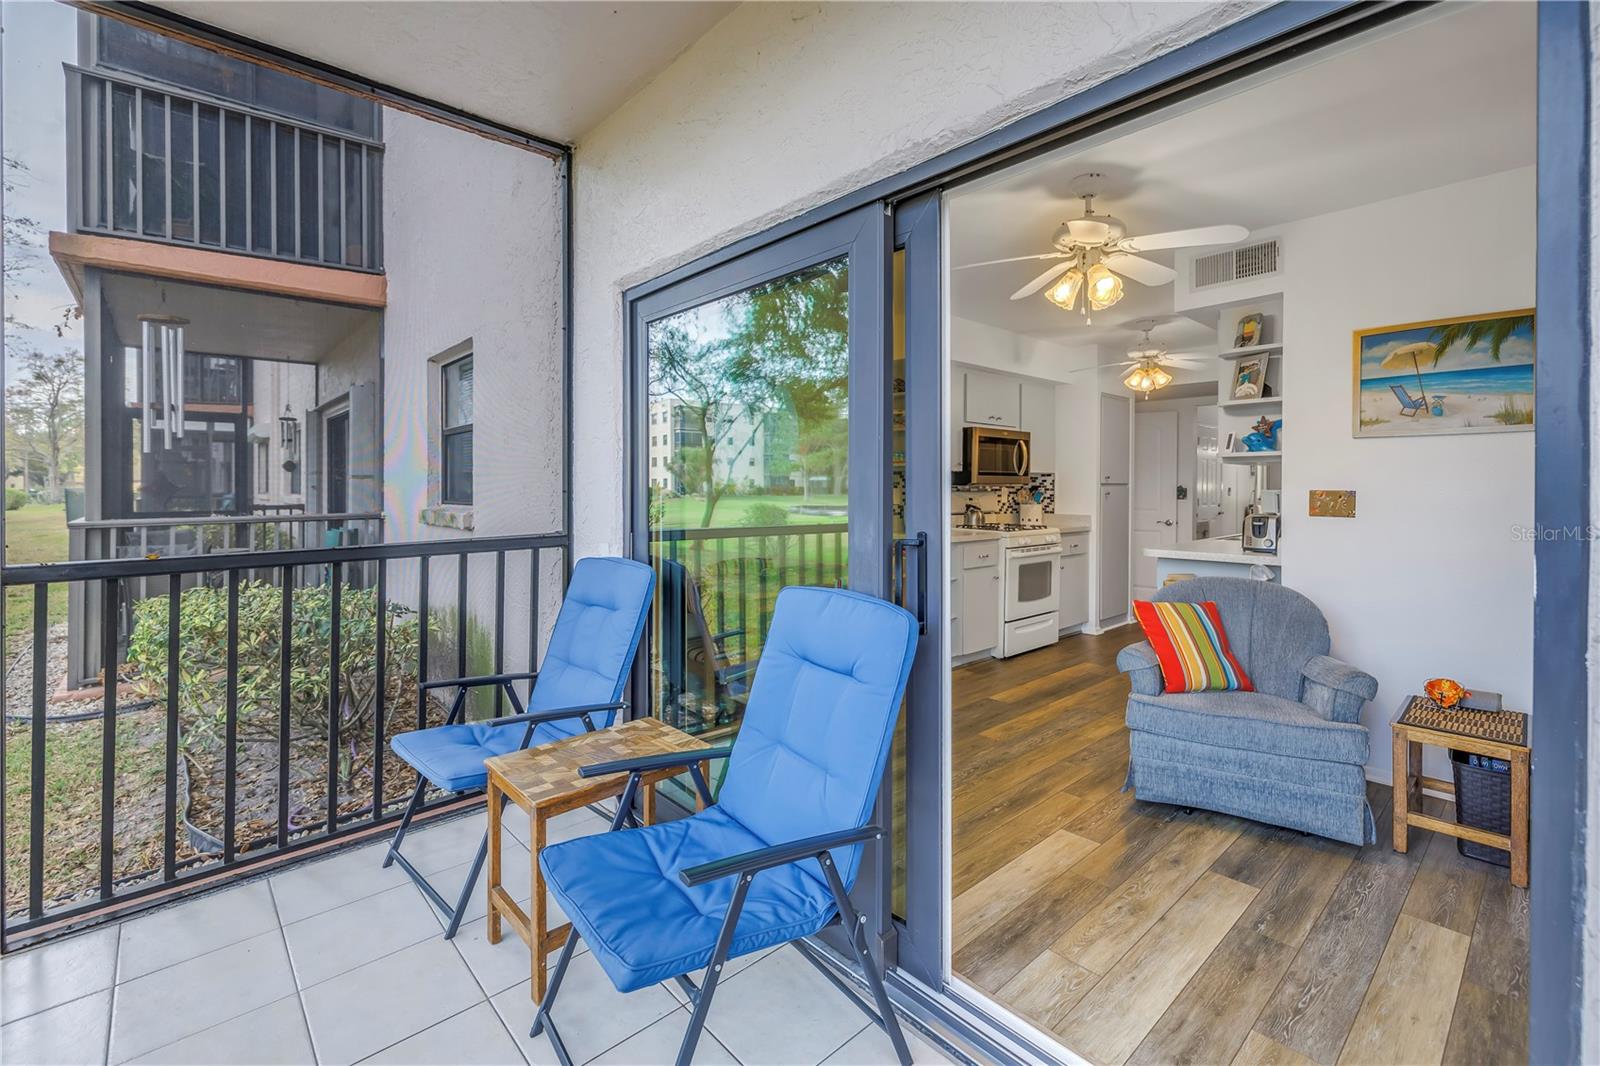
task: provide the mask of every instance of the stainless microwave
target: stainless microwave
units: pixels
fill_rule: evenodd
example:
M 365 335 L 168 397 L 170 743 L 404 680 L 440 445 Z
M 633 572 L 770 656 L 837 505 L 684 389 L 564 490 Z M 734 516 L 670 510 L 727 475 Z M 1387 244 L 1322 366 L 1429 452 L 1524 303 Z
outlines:
M 1030 433 L 1024 431 L 975 426 L 966 426 L 963 431 L 962 468 L 955 476 L 955 484 L 986 485 L 1015 485 L 1028 483 L 1030 472 Z

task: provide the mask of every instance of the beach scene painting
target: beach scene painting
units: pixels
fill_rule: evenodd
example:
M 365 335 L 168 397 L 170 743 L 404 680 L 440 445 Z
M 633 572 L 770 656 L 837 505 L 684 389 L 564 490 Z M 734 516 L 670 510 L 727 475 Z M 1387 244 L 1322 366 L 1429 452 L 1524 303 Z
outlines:
M 1407 436 L 1532 430 L 1534 419 L 1535 322 L 1532 308 L 1374 328 L 1354 333 L 1354 433 L 1355 437 Z

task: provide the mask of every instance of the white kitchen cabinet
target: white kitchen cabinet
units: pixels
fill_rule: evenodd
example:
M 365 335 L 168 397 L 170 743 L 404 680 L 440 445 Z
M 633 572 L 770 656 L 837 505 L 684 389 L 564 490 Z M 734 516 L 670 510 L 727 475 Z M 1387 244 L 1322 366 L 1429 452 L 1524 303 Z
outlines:
M 969 368 L 965 375 L 965 421 L 970 424 L 1015 428 L 1020 426 L 1022 386 L 1018 379 Z
M 960 644 L 951 643 L 960 655 L 971 655 L 995 648 L 1000 639 L 1000 607 L 1001 585 L 999 564 L 1001 549 L 998 541 L 984 541 L 962 545 L 962 559 L 960 603 Z
M 963 654 L 961 609 L 962 611 L 962 571 L 958 565 L 952 574 L 947 602 L 949 616 L 951 656 L 959 656 Z
M 1076 629 L 1089 624 L 1089 563 L 1087 534 L 1063 535 L 1062 552 L 1058 566 L 1059 624 L 1060 630 Z
M 1128 484 L 1130 479 L 1132 414 L 1131 399 L 1104 393 L 1100 397 L 1100 431 L 1099 436 L 1100 484 Z
M 951 401 L 949 405 L 948 425 L 950 438 L 949 449 L 951 469 L 956 472 L 963 471 L 963 436 L 967 369 L 952 363 L 950 370 L 950 390 Z M 956 402 L 955 397 L 961 397 L 961 402 Z
M 1021 391 L 1020 428 L 1030 433 L 1030 470 L 1035 473 L 1047 473 L 1055 471 L 1055 431 L 1056 417 L 1055 388 L 1044 384 L 1025 386 Z

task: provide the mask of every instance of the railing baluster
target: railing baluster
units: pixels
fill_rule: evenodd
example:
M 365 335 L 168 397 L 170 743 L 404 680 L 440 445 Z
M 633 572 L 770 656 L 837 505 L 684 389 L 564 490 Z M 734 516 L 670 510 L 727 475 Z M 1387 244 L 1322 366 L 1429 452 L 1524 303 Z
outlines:
M 430 558 L 424 557 L 419 560 L 419 622 L 417 676 L 419 683 L 417 703 L 417 729 L 427 728 L 426 705 L 426 696 L 419 684 L 428 679 L 429 609 L 429 569 Z
M 495 608 L 494 631 L 495 635 L 493 671 L 497 673 L 504 673 L 504 637 L 505 617 L 504 602 L 506 587 L 506 564 L 505 551 L 496 552 L 495 590 L 494 594 Z M 494 715 L 497 719 L 503 715 L 503 686 L 494 685 Z
M 469 557 L 464 551 L 458 557 L 457 590 L 457 677 L 468 676 L 468 660 L 467 589 Z
M 330 569 L 330 668 L 328 706 L 328 719 L 327 832 L 331 834 L 336 831 L 339 796 L 339 763 L 341 739 L 340 722 L 341 628 L 341 568 L 335 563 Z
M 761 643 L 764 644 L 765 635 L 767 630 L 768 580 L 769 567 L 763 546 L 763 553 L 758 563 L 758 595 L 757 618 Z M 783 542 L 785 538 L 781 534 L 776 538 L 781 554 Z
M 749 600 L 746 576 L 746 564 L 747 546 L 745 537 L 739 536 L 737 544 L 738 553 L 737 564 L 740 656 L 741 662 L 748 659 L 748 604 Z
M 238 626 L 240 579 L 240 570 L 232 569 L 227 574 L 227 639 L 225 705 L 224 804 L 224 863 L 232 862 L 236 856 L 238 680 Z
M 104 901 L 112 898 L 114 887 L 116 724 L 118 637 L 120 607 L 118 578 L 106 579 L 104 587 L 103 635 L 104 691 L 102 717 L 100 844 L 100 898 Z M 169 688 L 174 684 L 173 672 L 169 667 Z
M 290 809 L 290 780 L 289 775 L 291 754 L 290 711 L 293 626 L 293 588 L 295 567 L 286 565 L 281 568 L 281 595 L 278 748 L 278 799 L 277 844 L 280 849 L 288 846 Z
M 384 754 L 386 746 L 386 670 L 387 638 L 387 561 L 380 559 L 377 563 L 376 587 L 375 650 L 375 670 L 376 676 L 374 728 L 373 773 L 373 821 L 381 821 L 383 812 L 383 792 Z
M 179 658 L 181 646 L 181 580 L 169 577 L 167 596 L 167 669 L 165 721 L 165 791 L 163 803 L 163 864 L 164 878 L 169 880 L 175 875 L 176 861 L 178 786 L 178 766 L 180 734 L 179 703 Z
M 834 551 L 835 583 L 836 587 L 848 587 L 848 561 L 844 550 L 843 535 L 839 532 L 832 533 Z
M 531 672 L 537 671 L 539 667 L 538 646 L 539 634 L 540 563 L 542 554 L 537 547 L 529 550 L 530 571 L 529 662 L 527 669 Z M 528 696 L 530 701 L 534 682 L 530 681 Z
M 717 618 L 715 632 L 724 632 L 729 628 L 726 611 L 726 538 L 718 538 L 716 542 L 715 560 L 716 574 L 715 580 L 716 588 L 715 598 Z M 714 659 L 714 649 L 707 648 L 706 652 L 708 657 Z
M 46 746 L 47 673 L 48 649 L 48 584 L 41 583 L 35 586 L 33 610 L 33 669 L 30 732 L 30 811 L 29 892 L 28 911 L 30 918 L 38 919 L 42 914 L 43 897 Z

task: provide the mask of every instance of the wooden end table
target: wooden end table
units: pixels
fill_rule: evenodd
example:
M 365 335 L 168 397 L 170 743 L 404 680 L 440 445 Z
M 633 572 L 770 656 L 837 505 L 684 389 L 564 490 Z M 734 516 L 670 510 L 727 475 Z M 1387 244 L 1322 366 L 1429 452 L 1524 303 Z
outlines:
M 1521 712 L 1441 708 L 1426 697 L 1410 696 L 1403 705 L 1401 717 L 1393 723 L 1393 847 L 1396 852 L 1407 852 L 1409 827 L 1413 826 L 1511 852 L 1510 882 L 1525 889 L 1529 884 L 1529 796 L 1530 750 L 1527 734 L 1527 715 Z M 1451 822 L 1420 813 L 1423 788 L 1454 796 L 1454 783 L 1422 775 L 1422 744 L 1430 744 L 1505 760 L 1511 766 L 1511 823 L 1509 836 Z
M 487 926 L 489 943 L 497 944 L 502 936 L 502 921 L 508 921 L 531 950 L 530 996 L 537 1002 L 546 989 L 547 957 L 564 944 L 571 930 L 570 923 L 548 930 L 545 884 L 538 857 L 545 845 L 548 819 L 622 794 L 629 775 L 622 773 L 584 779 L 577 774 L 581 766 L 637 757 L 700 750 L 707 746 L 704 741 L 649 717 L 590 732 L 585 732 L 560 741 L 486 759 L 488 824 Z M 504 802 L 514 803 L 530 818 L 532 917 L 526 914 L 501 884 L 501 813 Z M 644 773 L 641 777 L 640 796 L 644 823 L 654 822 L 656 784 L 684 773 L 682 766 Z M 708 764 L 702 764 L 702 773 L 709 773 Z

